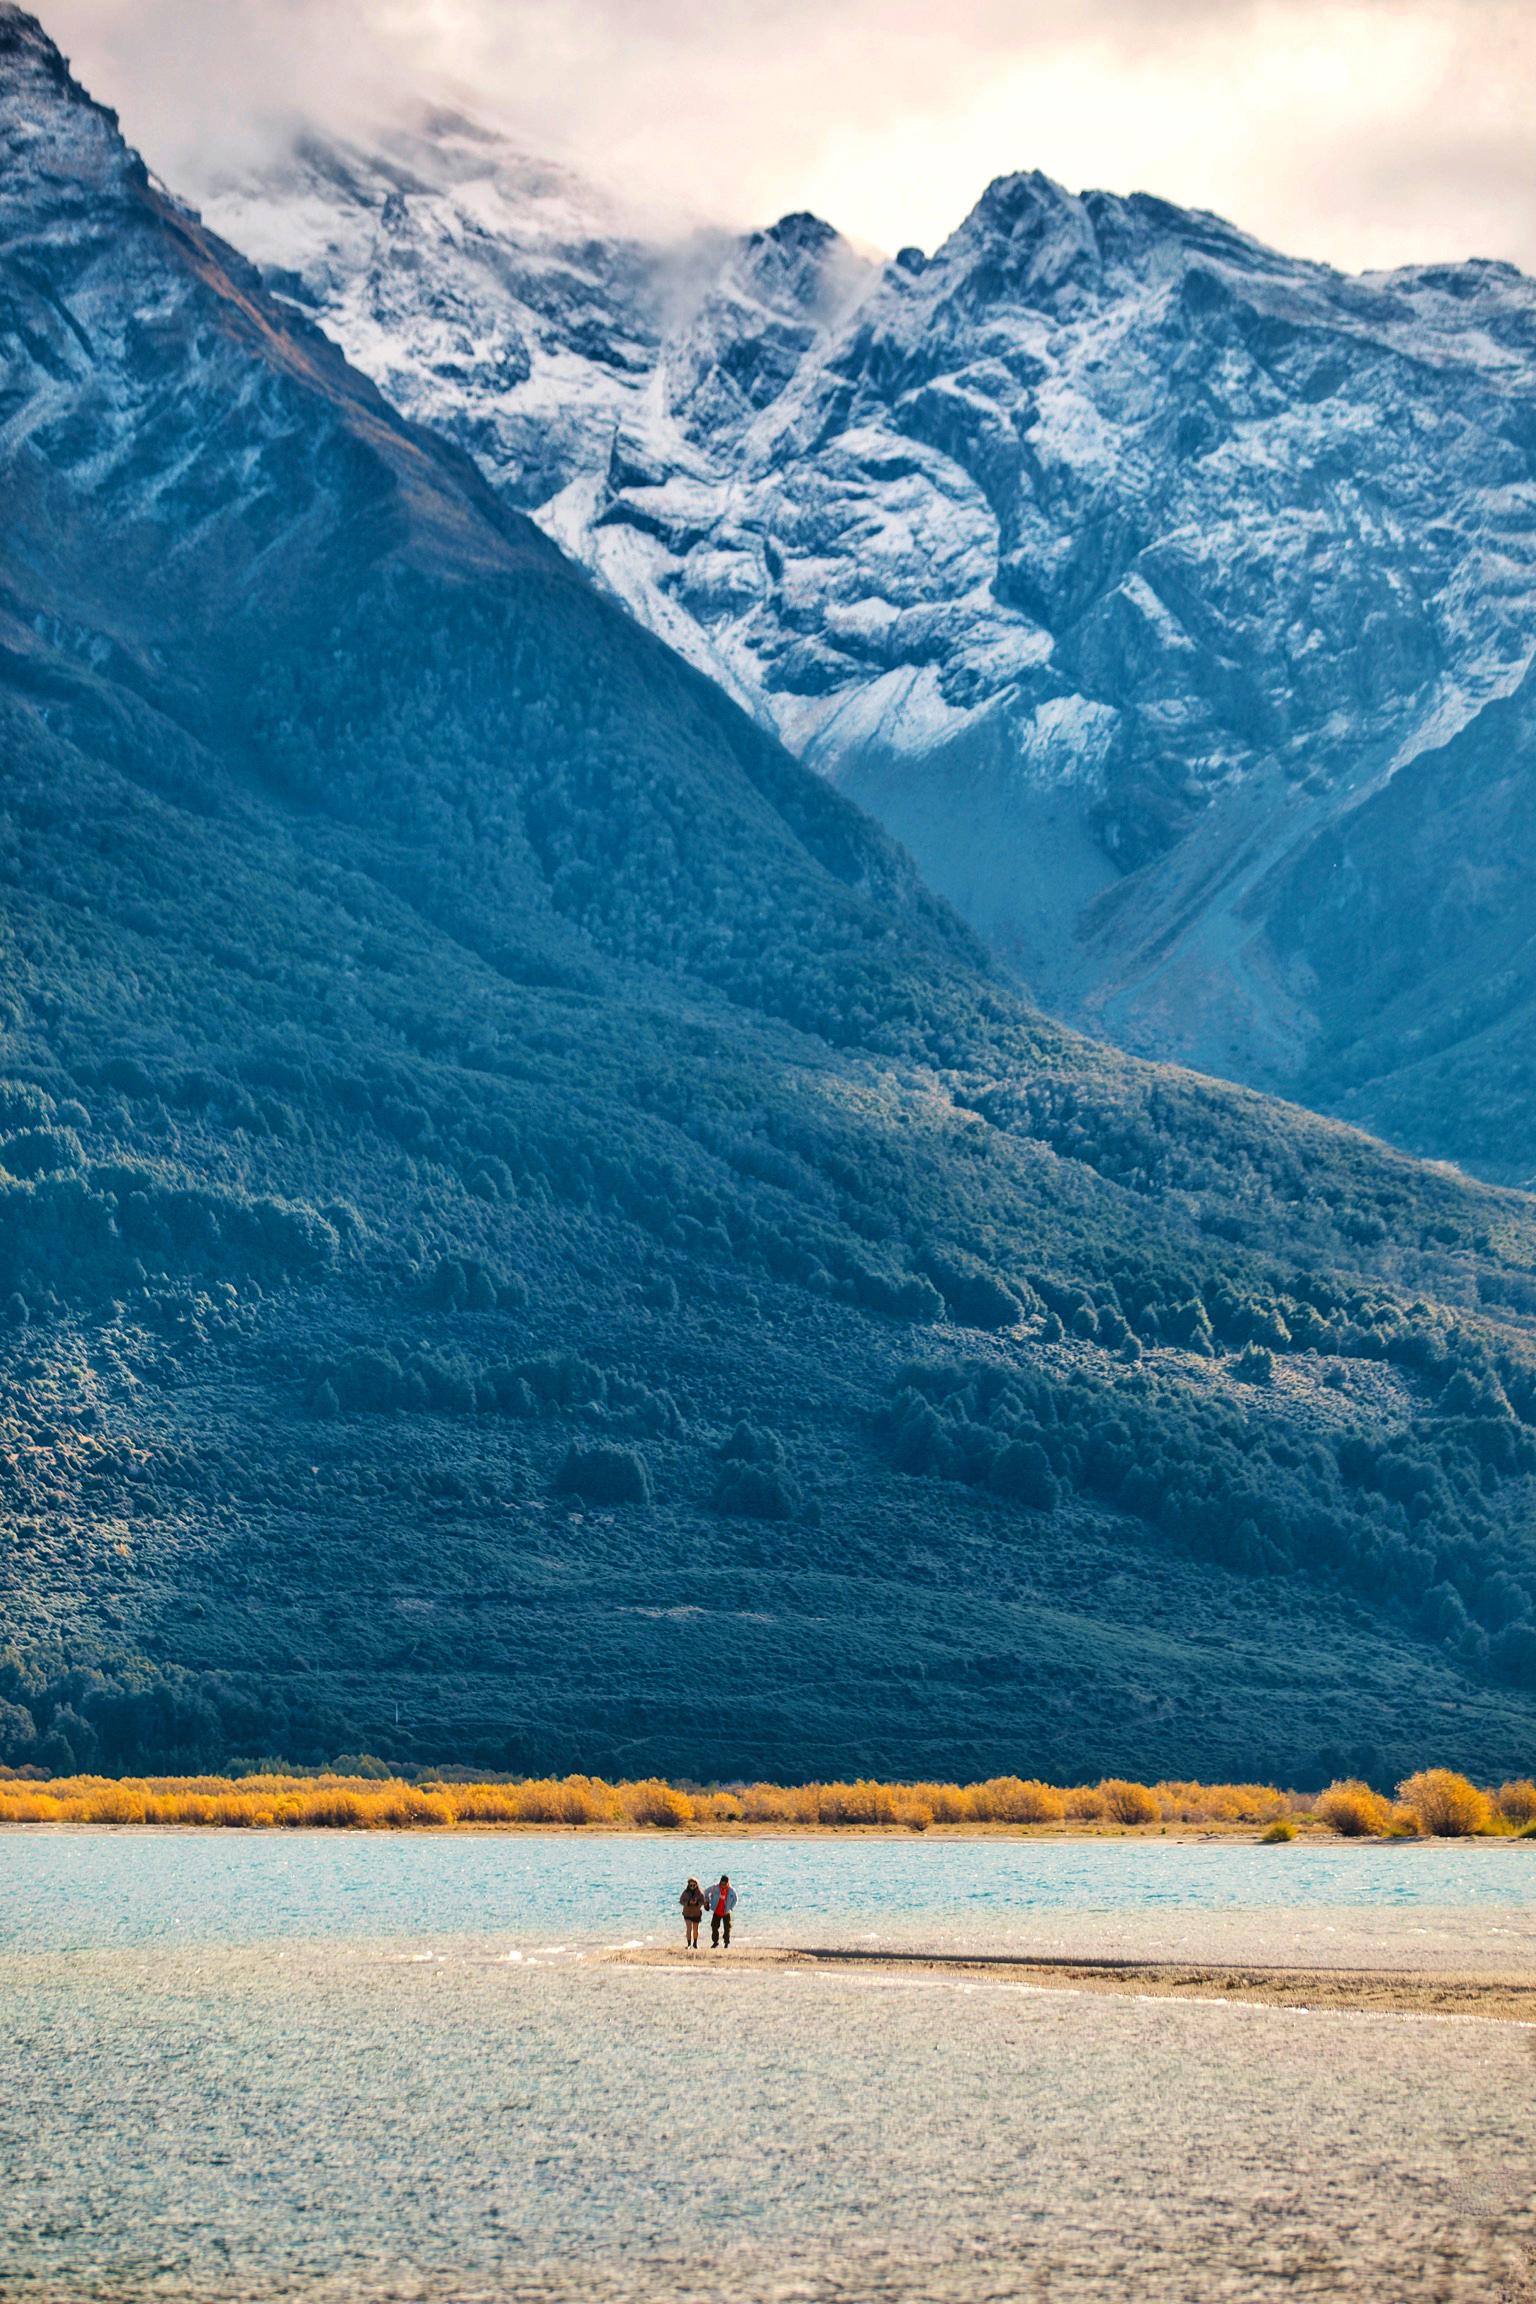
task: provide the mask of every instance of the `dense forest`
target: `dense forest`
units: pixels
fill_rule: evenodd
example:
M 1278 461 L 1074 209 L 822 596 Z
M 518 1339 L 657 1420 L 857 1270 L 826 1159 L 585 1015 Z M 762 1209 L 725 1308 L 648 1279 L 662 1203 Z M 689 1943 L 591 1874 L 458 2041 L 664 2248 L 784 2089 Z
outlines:
M 509 1771 L 732 1776 L 1399 1777 L 1433 1755 L 1490 1777 L 1528 1768 L 1536 1700 L 1536 1206 L 1260 1097 L 1093 1047 L 1036 1013 L 878 831 L 591 589 L 444 448 L 406 426 L 147 178 L 27 20 L 0 12 L 0 68 L 42 129 L 0 185 L 9 526 L 0 543 L 0 1595 L 0 1762 L 38 1772 L 327 1760 L 342 1752 Z

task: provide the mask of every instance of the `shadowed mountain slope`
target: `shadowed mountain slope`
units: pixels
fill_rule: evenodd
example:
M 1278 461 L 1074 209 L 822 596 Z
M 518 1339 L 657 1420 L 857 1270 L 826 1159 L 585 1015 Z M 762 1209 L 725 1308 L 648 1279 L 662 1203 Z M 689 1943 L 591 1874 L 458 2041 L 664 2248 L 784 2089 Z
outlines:
M 1429 1752 L 1489 1771 L 1523 1764 L 1536 1718 L 1536 1217 L 1528 1200 L 1422 1167 L 1332 1123 L 1079 1041 L 1033 1011 L 880 831 L 593 588 L 450 447 L 412 428 L 151 180 L 30 18 L 0 8 L 0 1026 L 1 1756 L 15 1766 L 337 1753 L 701 1773 L 1389 1772 Z

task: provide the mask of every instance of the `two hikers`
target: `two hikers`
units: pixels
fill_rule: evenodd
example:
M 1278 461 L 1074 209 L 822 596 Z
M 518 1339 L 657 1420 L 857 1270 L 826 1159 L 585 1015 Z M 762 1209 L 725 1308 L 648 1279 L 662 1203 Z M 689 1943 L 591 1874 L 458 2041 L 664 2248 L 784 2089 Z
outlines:
M 732 1914 L 737 1898 L 727 1874 L 723 1874 L 708 1890 L 701 1889 L 695 1878 L 690 1877 L 679 1899 L 685 1922 L 685 1941 L 688 1948 L 698 1948 L 700 1922 L 706 1908 L 711 1916 L 711 1948 L 719 1948 L 723 1934 L 724 1945 L 728 1950 L 731 1939 Z

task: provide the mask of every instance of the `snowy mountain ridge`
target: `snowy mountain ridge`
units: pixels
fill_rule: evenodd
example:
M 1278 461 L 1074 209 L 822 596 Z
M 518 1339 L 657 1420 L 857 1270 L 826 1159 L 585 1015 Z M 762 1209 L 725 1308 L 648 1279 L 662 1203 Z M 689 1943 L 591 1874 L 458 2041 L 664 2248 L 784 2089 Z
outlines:
M 1536 1167 L 1536 1139 L 1505 1152 L 1502 1119 L 1443 1070 L 1472 975 L 1508 981 L 1506 1006 L 1476 1029 L 1519 1032 L 1536 977 L 1517 890 L 1481 898 L 1472 859 L 1448 853 L 1442 890 L 1459 890 L 1436 981 L 1405 990 L 1402 917 L 1403 777 L 1520 689 L 1536 648 L 1536 287 L 1506 265 L 1471 263 L 1353 279 L 1273 253 L 1221 221 L 1143 196 L 1073 195 L 1034 173 L 998 180 L 941 250 L 875 264 L 805 214 L 747 236 L 646 237 L 611 201 L 458 116 L 436 113 L 360 152 L 309 140 L 261 181 L 215 189 L 206 209 L 408 414 L 454 436 L 502 490 L 653 628 L 879 817 L 1050 1004 L 1131 1047 L 1282 1089 L 1506 1176 Z M 1361 870 L 1384 937 L 1380 984 L 1329 975 L 1339 906 Z M 1373 863 L 1336 859 L 1320 883 L 1319 844 L 1364 835 Z

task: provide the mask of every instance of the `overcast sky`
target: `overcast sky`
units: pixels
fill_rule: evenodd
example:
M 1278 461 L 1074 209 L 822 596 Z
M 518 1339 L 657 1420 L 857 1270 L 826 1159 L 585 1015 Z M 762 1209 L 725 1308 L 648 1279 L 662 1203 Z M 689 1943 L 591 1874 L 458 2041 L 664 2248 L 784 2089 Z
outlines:
M 1220 212 L 1283 247 L 1352 268 L 1485 254 L 1536 266 L 1536 0 L 51 0 L 40 0 L 46 24 L 162 175 L 194 194 L 226 157 L 242 161 L 293 112 L 346 126 L 410 94 L 453 97 L 512 127 L 531 150 L 567 158 L 620 189 L 736 224 L 808 206 L 873 247 L 935 246 L 995 174 L 1036 166 L 1075 188 L 1143 189 Z

